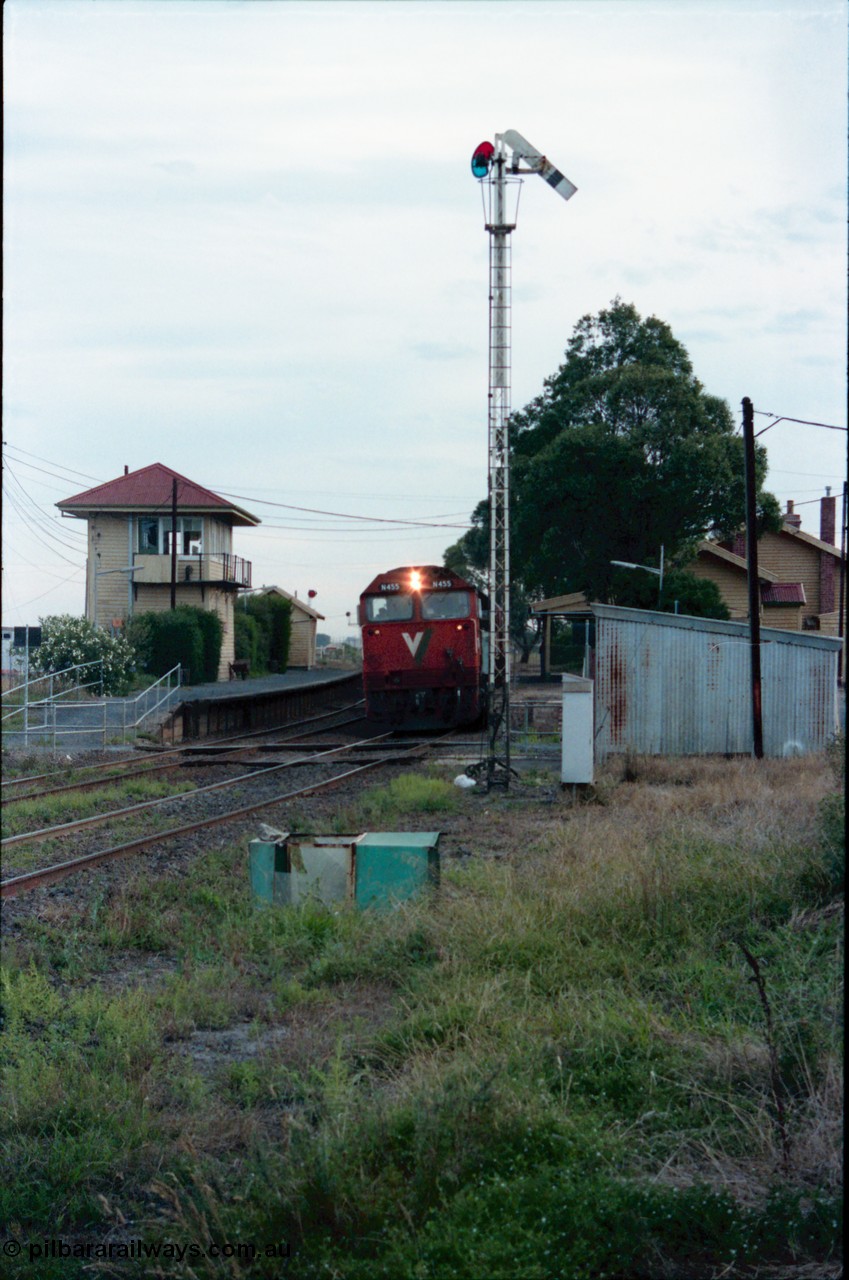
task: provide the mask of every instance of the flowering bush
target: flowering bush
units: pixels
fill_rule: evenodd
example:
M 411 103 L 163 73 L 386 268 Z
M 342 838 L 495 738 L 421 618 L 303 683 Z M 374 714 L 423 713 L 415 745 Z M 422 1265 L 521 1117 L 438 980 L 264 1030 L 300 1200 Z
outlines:
M 42 644 L 31 656 L 31 666 L 34 671 L 44 673 L 60 671 L 72 666 L 102 660 L 103 694 L 119 694 L 125 691 L 136 662 L 134 647 L 124 637 L 113 637 L 108 632 L 96 628 L 87 619 L 66 615 L 58 615 L 41 619 Z

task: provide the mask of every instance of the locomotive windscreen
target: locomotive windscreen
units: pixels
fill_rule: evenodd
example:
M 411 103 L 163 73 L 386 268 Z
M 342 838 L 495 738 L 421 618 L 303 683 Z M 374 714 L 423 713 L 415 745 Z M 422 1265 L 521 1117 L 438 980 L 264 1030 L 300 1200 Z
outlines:
M 374 622 L 406 621 L 413 618 L 413 599 L 411 595 L 397 594 L 383 596 L 365 597 L 363 601 L 366 621 Z
M 469 593 L 465 591 L 426 592 L 421 595 L 421 617 L 426 620 L 449 620 L 469 617 L 471 608 Z

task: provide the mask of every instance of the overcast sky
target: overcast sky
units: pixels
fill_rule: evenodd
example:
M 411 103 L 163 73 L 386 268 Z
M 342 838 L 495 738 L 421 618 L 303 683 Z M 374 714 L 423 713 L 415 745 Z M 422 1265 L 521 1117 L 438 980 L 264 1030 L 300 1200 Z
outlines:
M 738 420 L 741 397 L 776 415 L 846 426 L 846 15 L 843 0 L 725 3 L 720 0 L 559 0 L 346 3 L 272 0 L 5 0 L 4 625 L 84 610 L 84 523 L 59 518 L 53 503 L 131 470 L 159 461 L 261 516 L 258 529 L 235 531 L 234 552 L 253 561 L 253 585 L 276 584 L 305 597 L 310 588 L 335 637 L 371 576 L 399 564 L 438 562 L 486 490 L 487 236 L 469 156 L 479 142 L 513 127 L 544 152 L 579 188 L 567 205 L 536 176 L 525 181 L 513 246 L 513 409 L 524 406 L 559 365 L 576 320 L 620 297 L 671 325 L 708 392 L 726 398 Z M 819 495 L 840 491 L 846 474 L 846 434 L 783 421 L 762 438 L 770 457 L 769 487 L 783 503 L 794 498 L 806 530 L 819 534 Z

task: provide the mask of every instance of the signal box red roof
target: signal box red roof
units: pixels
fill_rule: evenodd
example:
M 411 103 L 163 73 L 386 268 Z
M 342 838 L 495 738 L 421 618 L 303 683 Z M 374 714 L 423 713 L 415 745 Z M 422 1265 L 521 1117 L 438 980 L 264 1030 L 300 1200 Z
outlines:
M 177 480 L 177 500 L 179 511 L 204 512 L 216 515 L 231 525 L 254 526 L 260 523 L 259 518 L 159 462 L 126 474 L 57 503 L 57 507 L 68 514 L 82 517 L 94 512 L 122 512 L 154 510 L 160 513 L 169 510 L 172 502 L 173 482 Z

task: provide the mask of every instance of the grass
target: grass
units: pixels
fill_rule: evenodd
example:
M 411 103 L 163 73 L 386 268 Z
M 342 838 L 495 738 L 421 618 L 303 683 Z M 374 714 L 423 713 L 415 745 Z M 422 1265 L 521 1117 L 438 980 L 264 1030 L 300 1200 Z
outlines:
M 246 846 L 212 851 L 178 878 L 151 880 L 140 870 L 81 912 L 66 902 L 24 918 L 6 961 L 4 1220 L 21 1239 L 49 1233 L 100 1239 L 126 1221 L 147 1240 L 289 1243 L 291 1277 L 577 1280 L 782 1275 L 815 1263 L 818 1276 L 837 1275 L 840 1234 L 842 900 L 838 891 L 834 780 L 824 760 L 775 761 L 632 761 L 616 763 L 599 781 L 598 804 L 550 807 L 532 823 L 531 800 L 463 793 L 435 777 L 398 779 L 332 819 L 342 829 L 460 822 L 463 842 L 486 852 L 487 822 L 508 828 L 520 856 L 444 862 L 441 893 L 384 914 L 318 907 L 256 911 L 247 894 Z M 159 1261 L 161 1276 L 277 1277 L 281 1262 L 262 1256 Z M 746 953 L 758 960 L 769 1014 L 754 984 Z M 68 1276 L 68 1263 L 41 1261 L 46 1277 Z
M 390 828 L 397 822 L 410 816 L 456 813 L 462 801 L 458 789 L 442 778 L 424 773 L 409 773 L 396 776 L 388 784 L 368 789 L 358 803 L 345 810 L 336 820 L 337 830 L 344 831 Z
M 111 785 L 95 791 L 54 795 L 31 799 L 23 798 L 4 805 L 3 818 L 3 836 L 6 837 L 92 816 L 111 806 L 117 809 L 143 801 L 184 794 L 194 789 L 195 783 L 182 782 L 176 785 L 159 780 L 137 777 L 116 785 Z

